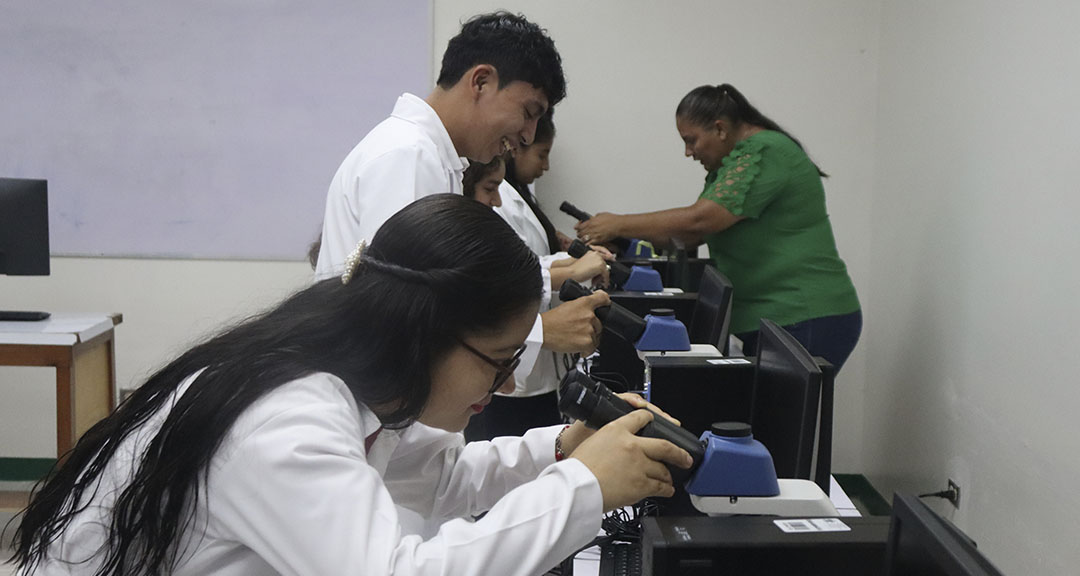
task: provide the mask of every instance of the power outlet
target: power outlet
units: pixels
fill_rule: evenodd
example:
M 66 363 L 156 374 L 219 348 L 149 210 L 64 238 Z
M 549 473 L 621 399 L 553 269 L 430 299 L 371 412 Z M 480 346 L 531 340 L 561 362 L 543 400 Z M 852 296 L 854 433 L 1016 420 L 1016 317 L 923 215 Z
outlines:
M 952 479 L 948 479 L 948 487 L 946 499 L 956 508 L 959 509 L 961 494 L 960 486 Z

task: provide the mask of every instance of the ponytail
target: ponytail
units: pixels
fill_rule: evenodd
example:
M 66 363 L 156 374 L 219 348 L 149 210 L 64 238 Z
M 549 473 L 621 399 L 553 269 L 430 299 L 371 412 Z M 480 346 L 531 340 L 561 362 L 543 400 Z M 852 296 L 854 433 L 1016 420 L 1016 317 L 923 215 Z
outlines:
M 722 84 L 715 86 L 705 85 L 694 89 L 681 100 L 676 110 L 676 117 L 687 120 L 695 124 L 705 126 L 710 125 L 722 117 L 727 117 L 736 127 L 746 123 L 783 134 L 790 139 L 801 149 L 805 150 L 799 141 L 775 122 L 763 114 L 748 101 L 743 94 L 730 84 Z M 815 168 L 821 177 L 829 177 L 815 162 Z

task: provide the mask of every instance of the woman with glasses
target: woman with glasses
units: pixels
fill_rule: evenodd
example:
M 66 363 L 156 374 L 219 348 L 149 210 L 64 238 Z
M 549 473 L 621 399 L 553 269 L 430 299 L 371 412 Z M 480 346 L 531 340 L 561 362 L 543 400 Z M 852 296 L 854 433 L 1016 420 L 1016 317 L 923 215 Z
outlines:
M 382 226 L 367 249 L 353 254 L 343 277 L 324 280 L 296 294 L 274 308 L 192 348 L 157 372 L 111 415 L 88 431 L 49 479 L 37 489 L 17 531 L 15 559 L 25 574 L 501 574 L 540 574 L 592 539 L 599 529 L 602 512 L 651 496 L 672 495 L 671 478 L 663 461 L 688 468 L 690 456 L 670 443 L 632 435 L 653 416 L 640 409 L 591 434 L 580 424 L 532 430 L 522 437 L 465 444 L 459 432 L 490 400 L 493 390 L 512 388 L 512 373 L 540 305 L 541 279 L 536 258 L 490 209 L 460 196 L 435 195 L 409 205 Z M 398 520 L 398 506 L 444 523 L 433 538 L 404 534 Z

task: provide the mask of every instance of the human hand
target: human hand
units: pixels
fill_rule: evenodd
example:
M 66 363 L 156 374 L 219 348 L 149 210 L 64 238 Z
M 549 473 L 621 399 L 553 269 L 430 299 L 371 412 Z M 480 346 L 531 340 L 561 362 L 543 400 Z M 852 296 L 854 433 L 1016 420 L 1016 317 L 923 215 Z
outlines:
M 673 417 L 635 393 L 629 392 L 615 394 L 636 408 L 644 408 L 662 416 L 673 423 L 677 426 L 681 426 L 681 421 Z
M 634 434 L 655 417 L 650 411 L 639 409 L 610 422 L 580 444 L 569 457 L 579 459 L 597 478 L 603 497 L 603 510 L 607 511 L 635 503 L 643 498 L 654 496 L 669 497 L 675 495 L 671 475 L 665 463 L 685 469 L 692 467 L 693 460 L 687 452 L 666 440 L 640 437 Z
M 560 251 L 567 252 L 574 239 L 568 236 L 560 231 L 556 231 L 556 236 L 559 242 L 560 247 Z
M 607 242 L 622 235 L 618 227 L 621 216 L 615 214 L 603 212 L 595 215 L 590 219 L 574 225 L 580 239 L 589 244 L 598 244 Z
M 607 286 L 609 282 L 609 269 L 607 263 L 602 255 L 597 251 L 591 250 L 575 261 L 572 265 L 570 278 L 580 282 L 585 282 L 589 280 L 598 280 L 593 283 L 602 286 Z
M 607 247 L 598 244 L 594 244 L 589 246 L 590 249 L 598 253 L 607 261 L 612 261 L 616 259 L 616 257 Z
M 562 434 L 561 447 L 566 455 L 571 456 L 576 448 L 583 442 L 594 434 L 596 430 L 586 427 L 583 421 L 576 421 Z M 630 392 L 616 394 L 635 408 L 644 408 L 664 417 L 676 425 L 681 427 L 681 422 L 649 402 L 636 393 Z
M 606 292 L 596 290 L 594 293 L 562 304 L 541 314 L 544 338 L 543 348 L 557 352 L 570 353 L 591 354 L 597 346 L 602 325 L 595 313 L 595 308 L 610 305 L 610 299 Z

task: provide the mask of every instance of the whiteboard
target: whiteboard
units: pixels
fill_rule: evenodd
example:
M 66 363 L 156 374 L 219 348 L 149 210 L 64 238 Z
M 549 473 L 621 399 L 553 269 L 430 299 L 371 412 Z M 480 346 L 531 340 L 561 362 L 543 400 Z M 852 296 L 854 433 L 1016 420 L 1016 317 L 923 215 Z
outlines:
M 321 227 L 326 190 L 340 162 L 368 131 L 389 115 L 398 96 L 407 91 L 426 97 L 431 85 L 431 0 L 364 0 L 325 2 L 282 0 L 104 0 L 97 2 L 14 0 L 0 4 L 0 176 L 49 180 L 51 246 L 54 254 L 129 257 L 302 260 Z

